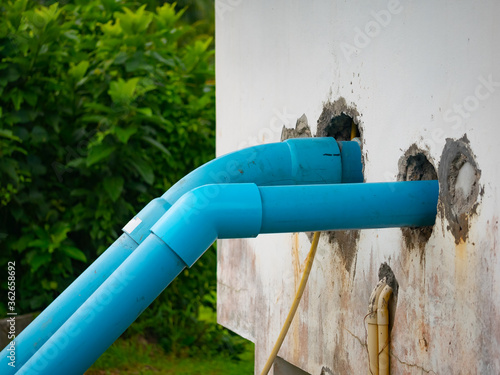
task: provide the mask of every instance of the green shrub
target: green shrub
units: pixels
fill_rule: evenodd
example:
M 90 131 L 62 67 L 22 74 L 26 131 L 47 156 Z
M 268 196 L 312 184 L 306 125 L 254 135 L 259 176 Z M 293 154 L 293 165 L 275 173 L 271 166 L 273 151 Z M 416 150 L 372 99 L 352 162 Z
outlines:
M 185 10 L 175 11 L 175 3 L 155 7 L 113 0 L 74 1 L 70 3 L 41 6 L 29 0 L 1 0 L 0 5 L 0 247 L 0 268 L 5 270 L 7 261 L 15 261 L 17 270 L 17 313 L 43 309 L 79 274 L 120 235 L 120 228 L 151 199 L 160 195 L 185 174 L 214 156 L 215 97 L 212 38 L 179 21 Z M 149 330 L 160 319 L 173 325 L 162 327 L 166 348 L 178 350 L 185 345 L 202 343 L 198 336 L 208 323 L 198 319 L 201 306 L 213 306 L 212 296 L 215 289 L 215 252 L 211 249 L 194 270 L 186 271 L 152 306 L 139 324 L 142 330 Z M 188 333 L 177 339 L 173 332 L 176 324 Z M 0 316 L 5 314 L 6 304 L 4 299 L 0 303 Z M 5 295 L 7 277 L 0 287 Z

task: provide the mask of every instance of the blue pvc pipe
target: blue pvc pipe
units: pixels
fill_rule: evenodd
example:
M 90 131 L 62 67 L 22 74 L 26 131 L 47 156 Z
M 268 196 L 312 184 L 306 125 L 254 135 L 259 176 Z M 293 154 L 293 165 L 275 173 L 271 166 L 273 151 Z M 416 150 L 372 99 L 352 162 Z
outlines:
M 130 255 L 137 245 L 128 235 L 123 234 L 106 251 L 106 256 L 102 256 L 88 267 L 57 299 L 58 303 L 52 303 L 29 325 L 15 339 L 15 369 L 7 364 L 11 361 L 7 358 L 6 350 L 2 350 L 0 361 L 0 374 L 12 374 L 26 362 L 67 319 L 74 312 L 78 309 L 81 305 L 110 275 L 110 270 L 114 270 Z
M 198 187 L 210 184 L 216 184 L 223 186 L 228 183 L 253 183 L 260 186 L 288 185 L 327 184 L 342 183 L 343 168 L 352 182 L 363 182 L 360 148 L 358 142 L 342 142 L 350 145 L 349 152 L 342 154 L 338 143 L 331 137 L 324 138 L 305 138 L 291 139 L 278 143 L 274 143 L 252 147 L 234 152 L 217 158 L 207 163 L 190 173 L 180 180 L 160 197 L 169 205 L 172 205 L 187 192 Z M 167 210 L 158 210 L 154 214 L 156 220 L 149 225 L 144 225 L 140 223 L 131 230 L 124 230 L 138 243 L 148 236 L 150 228 Z M 358 172 L 353 178 L 353 169 Z M 343 164 L 341 158 L 345 159 Z
M 29 360 L 17 374 L 67 375 L 83 373 L 185 267 L 198 259 L 216 238 L 232 238 L 253 237 L 261 233 L 347 229 L 356 229 L 432 225 L 435 220 L 438 195 L 438 181 L 415 181 L 409 182 L 362 184 L 258 187 L 254 184 L 225 185 L 214 191 L 214 185 L 208 185 L 192 190 L 172 206 L 152 228 L 152 233 L 95 292 Z
M 127 322 L 133 322 L 142 312 L 180 272 L 184 269 L 185 265 L 176 254 L 171 251 L 166 244 L 154 236 L 149 236 L 98 289 L 57 331 L 32 357 L 16 374 L 36 374 L 59 375 L 83 374 L 92 364 L 120 335 L 128 327 Z
M 362 182 L 360 149 L 356 142 L 341 142 L 349 144 L 349 153 L 341 151 L 337 142 L 332 138 L 302 138 L 288 140 L 284 142 L 257 146 L 231 153 L 217 158 L 193 171 L 174 185 L 160 198 L 154 199 L 124 227 L 124 234 L 113 244 L 16 338 L 16 364 L 21 367 L 38 349 L 86 300 L 148 236 L 151 228 L 162 215 L 183 195 L 194 188 L 207 184 L 245 183 L 250 182 L 260 185 L 270 185 L 340 183 L 344 169 L 346 177 L 355 174 L 354 182 Z M 15 369 L 9 366 L 7 346 L 0 354 L 0 373 L 10 375 L 15 373 Z
M 405 182 L 327 185 L 280 187 L 275 189 L 266 187 L 259 188 L 261 194 L 263 209 L 261 233 L 271 233 L 315 231 L 377 228 L 430 226 L 434 224 L 437 211 L 437 203 L 439 188 L 437 181 L 409 181 Z

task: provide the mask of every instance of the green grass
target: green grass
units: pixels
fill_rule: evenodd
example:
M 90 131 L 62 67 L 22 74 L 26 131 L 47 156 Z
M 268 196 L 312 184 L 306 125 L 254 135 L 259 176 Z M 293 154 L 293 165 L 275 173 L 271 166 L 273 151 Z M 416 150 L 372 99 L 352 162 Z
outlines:
M 126 339 L 118 339 L 96 362 L 85 374 L 92 375 L 138 374 L 143 375 L 156 374 L 168 374 L 189 375 L 194 374 L 223 375 L 251 375 L 254 371 L 254 345 L 248 341 L 246 350 L 240 357 L 239 361 L 233 360 L 223 353 L 219 355 L 205 358 L 193 357 L 180 358 L 165 353 L 159 345 L 147 342 L 141 335 Z

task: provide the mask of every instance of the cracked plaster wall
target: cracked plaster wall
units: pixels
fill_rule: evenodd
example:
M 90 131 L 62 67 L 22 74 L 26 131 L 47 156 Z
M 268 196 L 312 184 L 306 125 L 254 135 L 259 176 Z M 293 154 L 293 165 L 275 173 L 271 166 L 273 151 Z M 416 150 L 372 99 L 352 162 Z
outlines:
M 346 268 L 345 251 L 327 235 L 321 237 L 316 260 L 303 299 L 279 357 L 311 374 L 367 374 L 366 334 L 364 322 L 369 296 L 378 279 L 379 266 L 386 261 L 400 285 L 391 334 L 391 368 L 393 374 L 500 374 L 500 298 L 499 211 L 500 153 L 498 120 L 500 116 L 500 52 L 498 46 L 500 4 L 494 1 L 453 3 L 404 1 L 398 3 L 366 0 L 354 3 L 340 1 L 256 0 L 237 2 L 216 15 L 217 75 L 217 151 L 219 155 L 247 146 L 280 141 L 283 127 L 293 128 L 304 113 L 311 135 L 299 120 L 300 136 L 316 136 L 323 109 L 341 98 L 356 111 L 355 120 L 362 132 L 365 181 L 370 182 L 404 179 L 400 165 L 405 157 L 421 151 L 438 172 L 441 191 L 436 224 L 424 237 L 401 229 L 365 230 L 349 245 L 356 247 L 354 260 Z M 259 236 L 255 239 L 219 241 L 218 254 L 218 321 L 256 344 L 256 374 L 261 369 L 285 319 L 300 277 L 311 239 L 304 233 Z M 461 180 L 460 191 L 471 185 L 470 197 L 460 197 L 449 185 Z M 389 10 L 391 18 L 377 29 L 377 17 Z M 463 157 L 451 155 L 458 149 L 466 150 Z

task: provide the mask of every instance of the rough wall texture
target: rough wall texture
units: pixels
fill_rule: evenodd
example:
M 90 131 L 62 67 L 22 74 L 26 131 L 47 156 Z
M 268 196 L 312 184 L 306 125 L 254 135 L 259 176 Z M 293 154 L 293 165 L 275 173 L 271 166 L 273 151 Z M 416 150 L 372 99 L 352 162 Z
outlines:
M 500 300 L 499 209 L 500 155 L 498 119 L 500 115 L 500 50 L 498 46 L 500 3 L 494 1 L 449 3 L 426 1 L 319 1 L 279 0 L 218 1 L 216 20 L 217 66 L 217 143 L 218 155 L 256 144 L 280 141 L 283 127 L 293 128 L 304 113 L 313 136 L 323 132 L 328 107 L 336 117 L 334 104 L 343 98 L 349 114 L 358 125 L 363 144 L 365 182 L 424 179 L 436 172 L 441 187 L 436 224 L 425 232 L 415 229 L 363 230 L 353 239 L 323 234 L 310 278 L 297 314 L 279 357 L 311 374 L 360 374 L 368 372 L 365 320 L 371 291 L 379 279 L 379 267 L 385 262 L 390 266 L 399 284 L 398 298 L 392 300 L 391 369 L 393 374 L 500 374 Z M 225 240 L 219 242 L 218 284 L 218 322 L 256 343 L 256 374 L 260 372 L 284 321 L 300 278 L 311 240 L 306 233 L 261 236 L 251 240 Z M 309 136 L 302 124 L 296 136 Z

